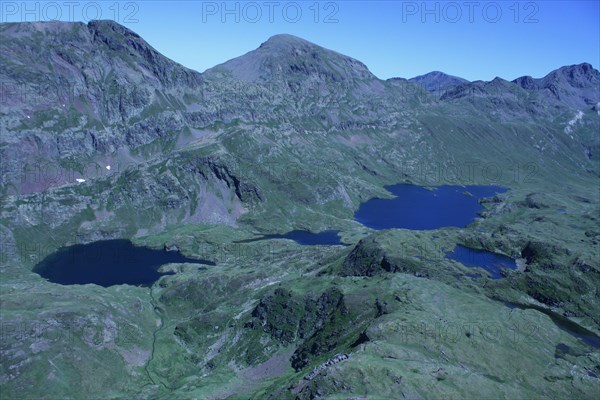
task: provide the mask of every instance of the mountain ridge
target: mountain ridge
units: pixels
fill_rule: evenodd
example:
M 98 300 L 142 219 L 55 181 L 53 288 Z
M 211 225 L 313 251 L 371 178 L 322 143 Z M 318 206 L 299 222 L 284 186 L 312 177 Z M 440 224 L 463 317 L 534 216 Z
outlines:
M 527 90 L 540 91 L 558 100 L 566 103 L 574 107 L 583 108 L 597 106 L 600 102 L 600 97 L 597 95 L 600 88 L 600 72 L 592 67 L 590 63 L 582 63 L 566 66 L 564 66 L 550 72 L 543 77 L 537 79 L 530 76 L 523 76 L 511 81 Z
M 314 50 L 325 51 L 347 59 L 352 64 L 358 68 L 365 77 L 382 79 L 372 74 L 364 63 L 352 57 L 324 47 L 292 34 L 282 33 L 273 35 L 263 42 L 256 48 L 244 54 L 209 68 L 205 71 L 201 72 L 185 66 L 161 54 L 137 33 L 113 20 L 91 20 L 87 24 L 82 22 L 49 21 L 39 22 L 6 22 L 0 23 L 0 28 L 8 29 L 12 26 L 43 28 L 47 31 L 51 28 L 62 30 L 75 26 L 87 27 L 93 35 L 105 43 L 114 50 L 122 50 L 124 45 L 118 44 L 108 33 L 112 31 L 129 39 L 127 44 L 139 50 L 141 54 L 148 54 L 149 59 L 158 56 L 166 59 L 184 69 L 201 75 L 216 68 L 231 66 L 231 62 L 254 53 L 259 50 L 278 51 L 293 50 Z M 509 81 L 520 85 L 531 86 L 531 82 L 536 82 L 536 86 L 560 75 L 566 73 L 579 76 L 571 76 L 571 83 L 580 83 L 578 77 L 582 76 L 591 77 L 596 69 L 587 61 L 576 64 L 560 66 L 550 71 L 540 79 L 525 75 Z M 397 77 L 389 78 L 388 80 L 398 79 L 416 82 L 430 81 L 434 79 L 443 79 L 455 84 L 478 82 L 492 82 L 483 80 L 472 81 L 437 70 L 425 73 L 411 78 Z M 257 79 L 259 77 L 251 74 L 247 78 Z M 574 71 L 583 73 L 573 74 Z M 244 72 L 239 72 L 242 77 Z

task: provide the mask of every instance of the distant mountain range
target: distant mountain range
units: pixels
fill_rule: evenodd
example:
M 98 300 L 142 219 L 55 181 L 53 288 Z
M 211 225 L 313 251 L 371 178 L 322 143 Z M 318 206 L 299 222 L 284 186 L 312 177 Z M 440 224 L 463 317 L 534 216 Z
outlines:
M 529 76 L 523 76 L 511 81 L 522 88 L 531 91 L 538 91 L 544 97 L 554 98 L 559 102 L 575 107 L 598 107 L 597 91 L 600 84 L 598 73 L 589 63 L 576 64 L 578 65 L 565 66 L 551 72 L 542 78 L 536 79 Z M 438 70 L 427 74 L 408 79 L 422 86 L 431 93 L 442 95 L 449 90 L 454 90 L 462 85 L 462 92 L 487 86 L 490 82 L 479 81 L 471 82 L 465 79 L 443 73 Z M 494 80 L 503 81 L 500 77 Z

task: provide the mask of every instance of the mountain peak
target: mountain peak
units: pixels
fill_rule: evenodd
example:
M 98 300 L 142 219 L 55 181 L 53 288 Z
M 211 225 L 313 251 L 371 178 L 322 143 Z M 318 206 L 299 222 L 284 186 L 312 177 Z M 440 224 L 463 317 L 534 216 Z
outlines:
M 260 47 L 267 46 L 274 46 L 289 45 L 300 44 L 311 45 L 316 46 L 316 45 L 306 40 L 296 36 L 289 34 L 282 33 L 284 34 L 277 34 L 270 37 L 263 43 L 262 43 Z
M 543 88 L 553 83 L 565 82 L 575 87 L 581 87 L 590 83 L 597 84 L 600 80 L 600 73 L 590 64 L 586 62 L 578 64 L 564 66 L 552 71 L 542 78 L 536 79 L 529 76 L 522 76 L 512 81 L 518 84 L 525 88 Z
M 410 79 L 416 79 L 422 77 L 452 77 L 460 79 L 463 79 L 444 73 L 445 72 L 435 70 L 425 74 L 412 78 Z
M 143 40 L 138 34 L 124 26 L 112 20 L 92 20 L 87 23 L 88 28 L 92 31 L 99 31 L 104 32 L 111 31 L 127 37 L 131 37 Z
M 351 79 L 365 79 L 372 80 L 377 79 L 363 63 L 355 59 L 325 48 L 301 38 L 287 34 L 279 34 L 271 37 L 256 49 L 208 70 L 209 74 L 226 71 L 238 79 L 246 81 L 269 81 L 275 78 L 290 79 L 297 77 L 317 76 L 322 79 L 339 82 Z
M 411 78 L 408 80 L 421 86 L 431 93 L 438 93 L 468 82 L 466 79 L 447 74 L 440 71 L 433 71 L 426 74 Z
M 522 76 L 512 81 L 523 88 L 529 90 L 543 90 L 549 92 L 549 96 L 553 97 L 562 102 L 576 108 L 585 108 L 597 104 L 600 100 L 598 93 L 600 85 L 600 72 L 594 68 L 590 63 L 583 63 L 566 66 L 561 67 L 549 73 L 542 78 L 536 79 L 529 76 Z
M 597 85 L 600 81 L 600 73 L 588 63 L 582 63 L 563 67 L 549 74 L 546 78 L 555 79 L 556 75 L 562 75 L 572 86 L 581 87 L 589 83 L 594 83 Z
M 594 69 L 592 65 L 586 62 L 583 62 L 583 63 L 566 66 L 558 69 L 561 70 L 569 70 L 569 71 L 573 70 L 580 71 L 586 73 L 593 71 Z

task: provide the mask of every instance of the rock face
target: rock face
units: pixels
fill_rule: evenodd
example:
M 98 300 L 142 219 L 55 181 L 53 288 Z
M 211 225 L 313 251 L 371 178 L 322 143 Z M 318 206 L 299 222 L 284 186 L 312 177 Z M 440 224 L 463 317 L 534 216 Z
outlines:
M 389 254 L 378 241 L 376 237 L 370 236 L 359 241 L 345 258 L 339 272 L 341 276 L 376 276 L 388 272 L 407 272 L 424 277 L 420 270 L 422 266 L 420 262 L 411 257 L 406 257 L 401 254 Z
M 330 288 L 317 297 L 313 295 L 300 296 L 289 290 L 279 288 L 269 295 L 262 298 L 251 314 L 253 319 L 244 324 L 246 328 L 255 330 L 260 329 L 284 345 L 295 343 L 300 344 L 290 358 L 292 367 L 299 370 L 305 367 L 312 359 L 330 352 L 338 346 L 356 336 L 356 323 L 351 311 L 346 306 L 343 293 L 338 288 Z M 367 321 L 363 319 L 357 326 L 363 325 Z M 367 312 L 372 315 L 372 310 L 367 306 Z M 324 363 L 326 367 L 333 363 Z
M 0 77 L 2 81 L 3 131 L 2 165 L 5 182 L 24 183 L 17 189 L 20 194 L 40 190 L 31 181 L 24 182 L 23 169 L 27 166 L 35 168 L 34 160 L 42 160 L 46 168 L 63 169 L 67 160 L 72 160 L 76 166 L 87 158 L 96 159 L 122 149 L 129 150 L 154 141 L 176 136 L 184 127 L 183 111 L 185 107 L 182 99 L 186 93 L 196 93 L 202 85 L 201 75 L 170 60 L 160 54 L 135 33 L 112 21 L 93 21 L 88 24 L 63 22 L 3 24 L 0 28 L 2 59 L 0 63 Z M 56 182 L 43 182 L 42 188 L 67 183 L 66 173 L 56 177 Z
M 92 21 L 88 24 L 59 22 L 3 24 L 1 32 L 4 39 L 1 44 L 4 55 L 0 70 L 6 86 L 5 98 L 9 111 L 25 113 L 41 109 L 54 108 L 59 111 L 63 106 L 84 110 L 91 119 L 106 123 L 125 121 L 141 113 L 143 109 L 167 94 L 184 88 L 195 89 L 201 85 L 201 75 L 170 60 L 160 54 L 134 32 L 112 21 Z
M 327 303 L 331 304 L 331 310 L 322 324 L 315 329 L 313 334 L 298 347 L 290 359 L 292 368 L 299 370 L 305 367 L 315 357 L 331 352 L 344 342 L 353 332 L 356 327 L 352 322 L 352 318 L 344 302 L 343 294 L 336 292 L 332 292 L 333 296 L 327 298 Z
M 298 332 L 299 324 L 304 315 L 304 308 L 300 301 L 294 298 L 292 292 L 281 289 L 274 290 L 273 295 L 263 298 L 252 313 L 252 316 L 258 319 L 266 332 L 270 333 L 273 338 L 280 340 L 284 343 L 291 343 L 296 339 L 296 335 L 303 336 L 305 332 Z
M 328 290 L 316 298 L 310 296 L 302 298 L 287 290 L 281 289 L 276 289 L 273 294 L 262 298 L 252 313 L 253 317 L 257 319 L 260 326 L 274 338 L 286 344 L 292 343 L 298 339 L 305 339 L 321 328 L 338 309 L 344 312 L 343 295 L 339 290 L 333 289 Z
M 380 274 L 384 272 L 394 272 L 400 268 L 391 264 L 386 257 L 384 252 L 374 238 L 368 237 L 359 241 L 351 252 L 344 260 L 341 273 L 345 276 L 372 276 Z
M 340 353 L 335 356 L 326 362 L 320 365 L 314 369 L 311 373 L 307 375 L 304 379 L 308 380 L 312 380 L 319 374 L 324 370 L 331 366 L 336 364 L 349 358 L 348 354 Z

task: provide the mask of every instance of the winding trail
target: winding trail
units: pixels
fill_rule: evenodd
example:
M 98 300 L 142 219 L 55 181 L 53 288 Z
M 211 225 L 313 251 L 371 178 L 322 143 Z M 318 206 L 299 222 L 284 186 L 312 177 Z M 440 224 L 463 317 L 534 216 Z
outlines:
M 144 368 L 149 379 L 153 385 L 160 385 L 169 390 L 174 390 L 176 389 L 166 384 L 159 379 L 157 383 L 151 374 L 149 368 L 154 358 L 157 336 L 159 332 L 165 328 L 165 323 L 163 319 L 161 309 L 157 305 L 156 299 L 154 298 L 153 289 L 152 285 L 149 292 L 150 296 L 150 303 L 160 320 L 160 324 L 158 328 L 154 330 L 153 335 L 151 355 Z

